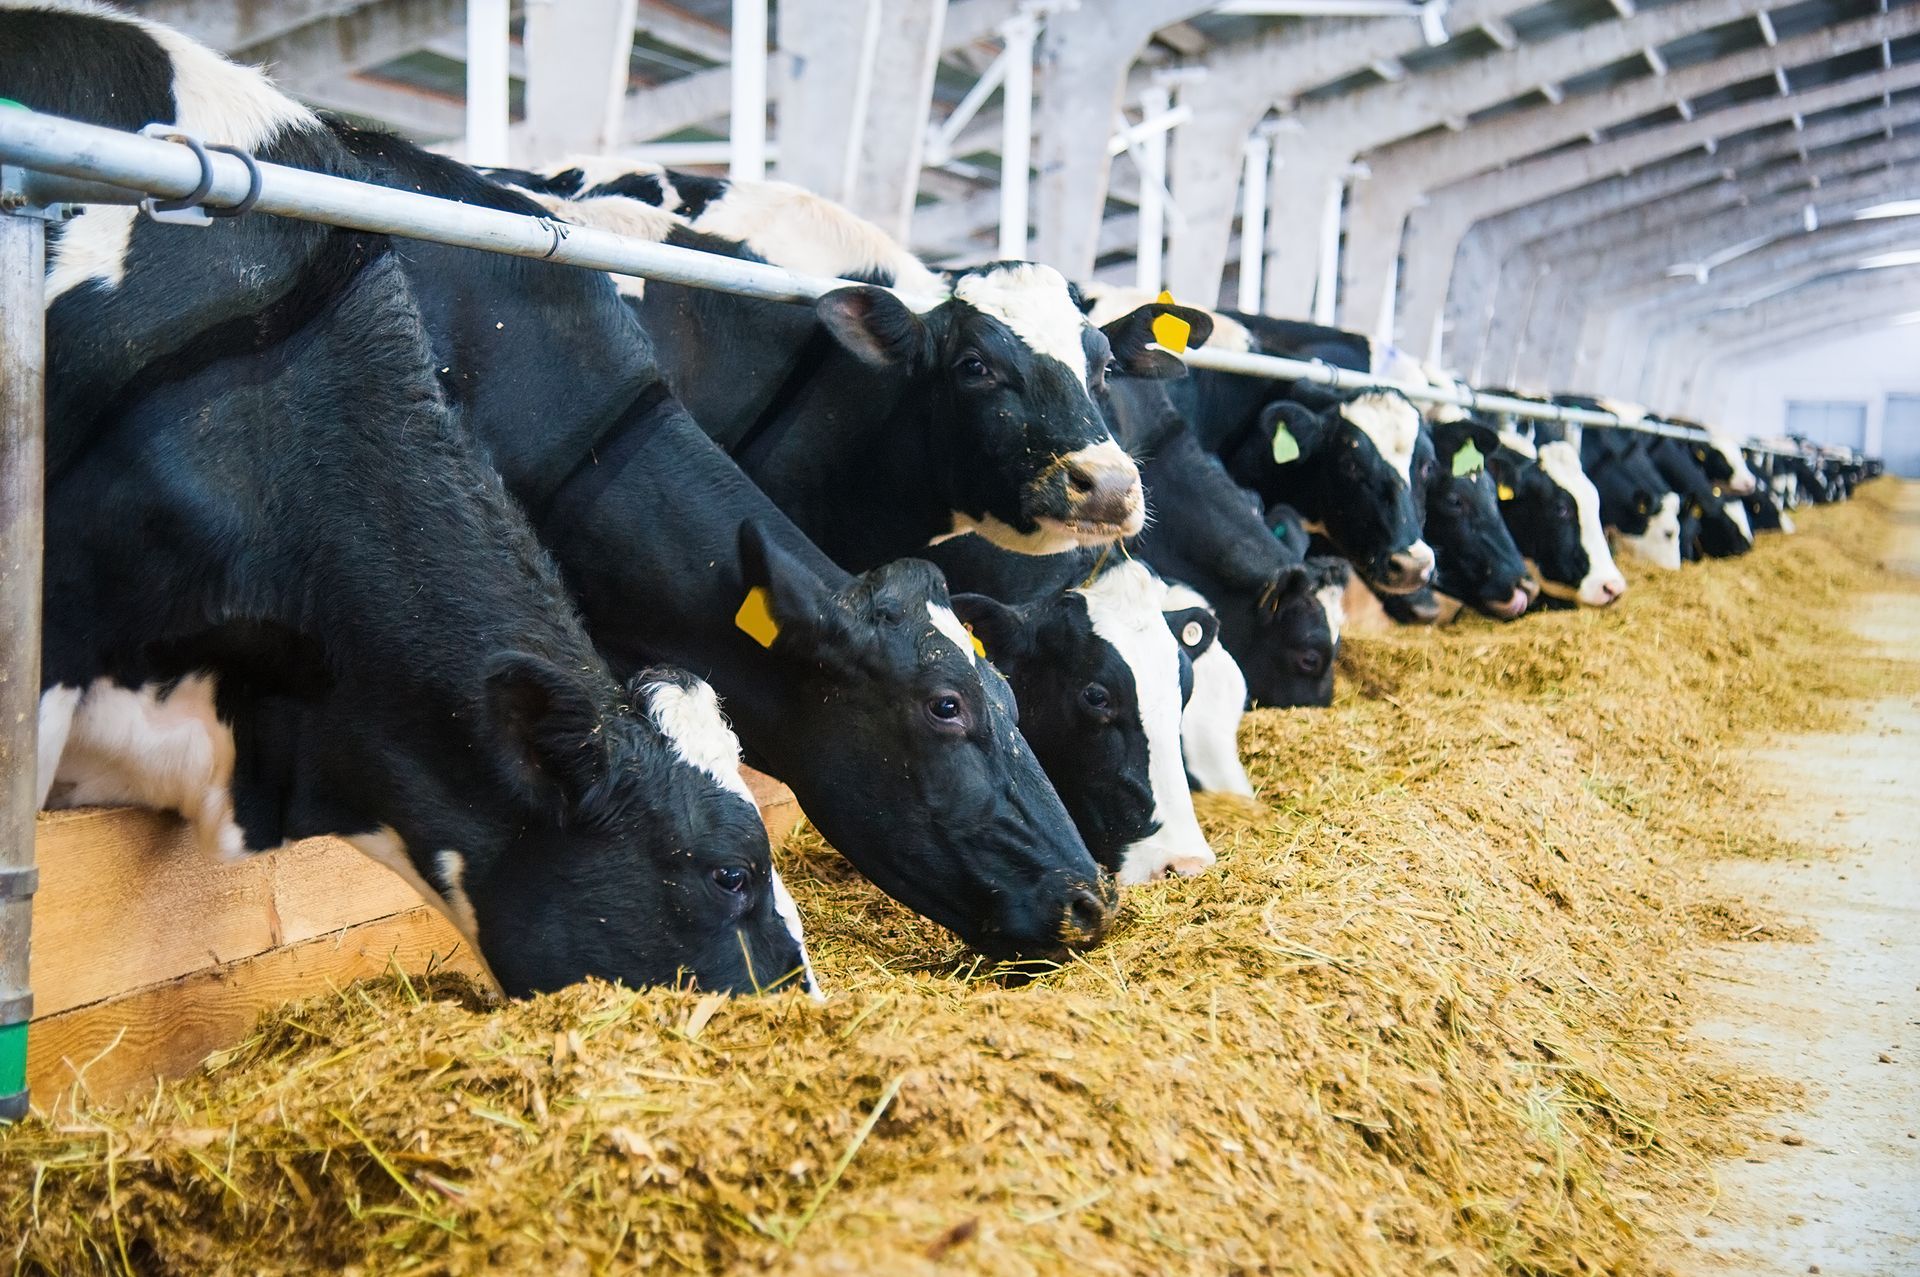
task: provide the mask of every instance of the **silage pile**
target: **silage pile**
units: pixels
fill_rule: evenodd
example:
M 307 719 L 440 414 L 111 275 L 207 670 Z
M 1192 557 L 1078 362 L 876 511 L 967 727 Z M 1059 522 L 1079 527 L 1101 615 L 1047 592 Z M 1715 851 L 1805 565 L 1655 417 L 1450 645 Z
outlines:
M 820 1008 L 797 996 L 738 1001 L 593 987 L 488 1012 L 459 979 L 389 979 L 284 1009 L 204 1074 L 113 1109 L 79 1104 L 0 1139 L 0 1215 L 28 1270 L 554 1272 L 743 1268 L 844 1273 L 1629 1273 L 1656 1268 L 1668 1211 L 1700 1199 L 1711 1157 L 1738 1147 L 1748 1114 L 1779 1101 L 1763 1080 L 1738 1077 L 1690 1048 L 1688 948 L 1768 921 L 1701 892 L 1694 870 L 1708 856 L 1767 848 L 1732 754 L 1754 730 L 1816 726 L 1885 672 L 1841 657 L 1853 644 L 1835 625 L 1850 592 L 1884 586 L 1872 559 L 1887 524 L 1884 482 L 1741 560 L 1637 577 L 1623 606 L 1351 643 L 1334 709 L 1251 715 L 1243 742 L 1266 808 L 1205 803 L 1222 868 L 1204 878 L 1135 890 L 1114 938 L 1079 961 L 1020 980 L 966 965 L 951 942 L 866 886 L 804 833 L 782 856 L 832 1000 Z

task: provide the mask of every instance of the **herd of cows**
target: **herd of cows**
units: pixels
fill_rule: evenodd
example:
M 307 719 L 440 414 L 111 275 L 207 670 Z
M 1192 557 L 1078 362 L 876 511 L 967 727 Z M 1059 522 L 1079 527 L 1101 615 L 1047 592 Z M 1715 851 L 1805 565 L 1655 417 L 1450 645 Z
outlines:
M 1874 464 L 1816 448 L 1770 451 L 1417 407 L 1395 389 L 1346 392 L 1188 368 L 1168 347 L 1203 342 L 1418 377 L 1353 333 L 1073 286 L 1048 266 L 1010 261 L 936 274 L 868 223 L 798 189 L 624 166 L 485 172 L 312 111 L 172 30 L 108 11 L 0 3 L 0 84 L 28 108 L 123 129 L 161 120 L 278 163 L 858 281 L 808 308 L 255 215 L 184 229 L 101 206 L 49 231 L 46 576 L 39 768 L 41 804 L 132 803 L 180 811 L 207 848 L 230 856 L 333 833 L 400 872 L 455 922 L 510 995 L 588 977 L 744 991 L 813 983 L 800 927 L 739 770 L 740 757 L 787 782 L 821 833 L 878 887 L 991 956 L 1045 955 L 1100 939 L 1121 887 L 1211 865 L 1191 789 L 1251 792 L 1234 740 L 1245 707 L 1329 704 L 1343 615 L 1365 599 L 1404 623 L 1616 602 L 1627 589 L 1609 541 L 1663 565 L 1744 551 L 1799 503 L 1843 498 Z

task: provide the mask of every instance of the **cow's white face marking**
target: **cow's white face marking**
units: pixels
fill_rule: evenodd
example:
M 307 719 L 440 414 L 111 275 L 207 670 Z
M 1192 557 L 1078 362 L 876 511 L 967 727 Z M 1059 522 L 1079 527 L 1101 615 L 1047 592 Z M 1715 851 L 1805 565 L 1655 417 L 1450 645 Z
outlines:
M 1669 492 L 1662 496 L 1658 509 L 1650 516 L 1647 531 L 1638 535 L 1620 535 L 1620 541 L 1637 556 L 1663 569 L 1678 570 L 1682 564 L 1679 519 L 1680 498 L 1677 493 Z
M 1408 401 L 1396 395 L 1380 393 L 1364 393 L 1340 406 L 1340 415 L 1366 435 L 1380 454 L 1411 487 L 1410 466 L 1417 440 L 1420 421 L 1418 413 Z
M 1148 774 L 1157 831 L 1125 848 L 1116 878 L 1123 885 L 1136 885 L 1173 873 L 1191 875 L 1209 867 L 1215 859 L 1195 816 L 1182 753 L 1182 708 L 1179 683 L 1179 649 L 1163 615 L 1166 596 L 1165 585 L 1140 563 L 1128 561 L 1112 567 L 1086 587 L 1074 591 L 1083 597 L 1094 633 L 1114 648 L 1131 672 L 1148 753 Z
M 1193 660 L 1193 691 L 1181 714 L 1181 744 L 1187 772 L 1202 790 L 1253 796 L 1254 792 L 1238 753 L 1237 734 L 1247 699 L 1247 685 L 1240 667 L 1218 638 Z M 1186 585 L 1169 583 L 1163 607 L 1169 612 L 1211 606 L 1203 596 Z M 1203 634 L 1198 621 L 1189 623 L 1197 632 L 1183 638 L 1183 646 L 1191 647 Z
M 100 18 L 125 22 L 140 28 L 169 56 L 173 67 L 174 124 L 209 143 L 225 143 L 256 153 L 286 130 L 321 128 L 316 115 L 280 92 L 255 68 L 239 66 L 167 27 L 110 9 L 86 7 L 83 11 Z M 136 209 L 120 206 L 90 206 L 86 214 L 64 225 L 58 243 L 49 246 L 45 301 L 49 306 L 69 290 L 94 280 L 116 289 L 122 283 Z
M 438 895 L 444 900 L 446 909 L 458 929 L 469 938 L 469 945 L 477 950 L 478 923 L 476 913 L 464 883 L 466 864 L 464 854 L 453 850 L 442 850 L 435 855 L 435 867 L 439 882 Z
M 1644 422 L 1650 413 L 1645 407 L 1631 402 L 1601 398 L 1596 400 L 1602 411 L 1609 412 L 1626 424 L 1633 425 Z
M 977 660 L 972 636 L 950 607 L 930 602 L 925 606 L 931 623 L 936 631 L 953 643 L 970 662 Z
M 1753 544 L 1754 534 L 1744 501 L 1737 497 L 1724 501 L 1723 505 L 1728 515 L 1736 525 L 1741 535 L 1748 544 Z
M 1346 619 L 1345 608 L 1346 586 L 1330 584 L 1315 590 L 1314 596 L 1325 614 L 1332 642 L 1337 645 Z
M 785 924 L 790 935 L 801 953 L 804 991 L 816 1002 L 825 1002 L 824 994 L 819 985 L 807 951 L 801 919 L 795 902 L 776 870 L 771 874 L 770 884 L 775 911 Z
M 1797 530 L 1791 516 L 1783 509 L 1780 513 L 1780 531 L 1784 534 L 1794 534 Z
M 712 686 L 696 679 L 690 687 L 666 681 L 649 684 L 646 689 L 648 715 L 673 746 L 678 757 L 751 805 L 755 801 L 740 772 L 740 749 L 738 740 L 725 719 Z
M 235 755 L 232 731 L 219 719 L 215 706 L 215 680 L 210 676 L 193 674 L 164 691 L 154 684 L 132 691 L 101 677 L 79 697 L 55 769 L 48 799 L 53 806 L 131 805 L 177 812 L 188 821 L 204 851 L 235 859 L 246 852 L 245 838 L 235 821 L 231 788 Z
M 1758 485 L 1758 480 L 1749 467 L 1744 455 L 1736 442 L 1724 436 L 1715 435 L 1710 438 L 1709 445 L 1722 456 L 1731 469 L 1731 476 L 1726 485 L 1729 491 L 1738 496 L 1753 494 Z
M 1537 451 L 1531 439 L 1513 430 L 1501 430 L 1498 435 L 1500 444 L 1530 459 L 1537 459 Z
M 1587 559 L 1587 572 L 1573 593 L 1577 601 L 1592 606 L 1603 606 L 1626 591 L 1626 581 L 1613 560 L 1601 520 L 1597 490 L 1581 466 L 1578 451 L 1572 443 L 1557 441 L 1540 446 L 1537 451 L 1538 464 L 1543 474 L 1572 498 L 1576 509 L 1580 543 Z M 1535 570 L 1543 591 L 1564 598 L 1564 587 L 1547 580 Z
M 1066 280 L 1052 267 L 1035 263 L 1025 263 L 959 277 L 952 290 L 952 296 L 1002 323 L 1034 352 L 1063 363 L 1083 388 L 1087 386 L 1087 354 L 1082 340 L 1089 323 L 1072 301 Z

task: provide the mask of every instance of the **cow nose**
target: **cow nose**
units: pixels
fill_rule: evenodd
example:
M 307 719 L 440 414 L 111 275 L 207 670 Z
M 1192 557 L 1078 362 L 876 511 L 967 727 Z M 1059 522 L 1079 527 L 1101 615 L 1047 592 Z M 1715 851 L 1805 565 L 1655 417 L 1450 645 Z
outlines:
M 1115 444 L 1108 442 L 1075 452 L 1063 460 L 1068 517 L 1077 523 L 1106 525 L 1122 529 L 1125 536 L 1137 532 L 1141 523 L 1144 505 L 1138 469 L 1132 458 Z
M 1099 893 L 1088 887 L 1075 887 L 1068 891 L 1064 920 L 1064 940 L 1071 945 L 1092 943 L 1103 935 L 1111 919 L 1111 905 Z
M 1435 562 L 1433 552 L 1424 541 L 1416 541 L 1407 549 L 1388 556 L 1386 579 L 1380 583 L 1387 589 L 1398 592 L 1413 592 L 1430 580 Z

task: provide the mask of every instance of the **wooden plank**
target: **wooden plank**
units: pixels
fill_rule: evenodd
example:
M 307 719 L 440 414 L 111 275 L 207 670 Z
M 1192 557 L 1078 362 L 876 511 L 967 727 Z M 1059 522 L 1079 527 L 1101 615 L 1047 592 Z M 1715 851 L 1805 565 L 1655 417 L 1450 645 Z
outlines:
M 93 809 L 43 814 L 37 827 L 36 854 L 42 881 L 35 902 L 31 960 L 37 1014 L 49 1015 L 312 937 L 419 906 L 418 895 L 399 877 L 336 839 L 313 839 L 270 853 L 228 862 L 206 855 L 194 844 L 183 821 L 157 812 L 128 809 Z
M 418 907 L 399 913 L 102 1002 L 35 1020 L 30 1030 L 28 1071 L 34 1106 L 47 1112 L 83 1073 L 86 1094 L 97 1102 L 109 1102 L 162 1077 L 180 1076 L 198 1066 L 210 1053 L 241 1042 L 265 1009 L 381 974 L 391 965 L 415 975 L 432 965 L 478 974 L 478 967 L 455 931 L 431 908 Z
M 742 774 L 759 807 L 771 841 L 776 848 L 789 836 L 805 815 L 791 789 L 773 778 L 743 765 Z

